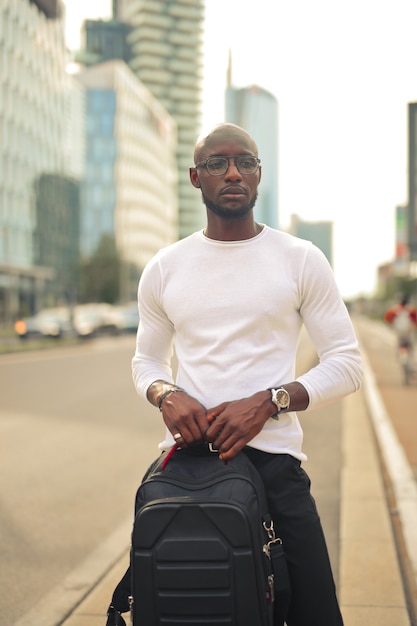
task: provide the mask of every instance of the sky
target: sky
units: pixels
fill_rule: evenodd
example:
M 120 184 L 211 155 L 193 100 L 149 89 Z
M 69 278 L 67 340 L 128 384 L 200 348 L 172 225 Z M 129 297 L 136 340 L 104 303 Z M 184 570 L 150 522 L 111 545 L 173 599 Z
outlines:
M 279 170 L 278 175 L 279 217 L 281 228 L 287 228 L 292 213 L 307 221 L 329 220 L 334 223 L 334 270 L 339 289 L 345 298 L 373 294 L 376 287 L 376 272 L 379 265 L 393 260 L 395 252 L 395 206 L 407 203 L 407 103 L 417 101 L 417 57 L 415 50 L 417 0 L 258 0 L 250 2 L 239 0 L 205 0 L 203 108 L 203 128 L 224 121 L 224 94 L 229 53 L 232 58 L 232 84 L 237 88 L 255 84 L 269 91 L 277 98 L 279 111 L 278 132 Z M 67 0 L 68 46 L 76 48 L 79 41 L 79 26 L 83 17 L 109 17 L 111 0 Z

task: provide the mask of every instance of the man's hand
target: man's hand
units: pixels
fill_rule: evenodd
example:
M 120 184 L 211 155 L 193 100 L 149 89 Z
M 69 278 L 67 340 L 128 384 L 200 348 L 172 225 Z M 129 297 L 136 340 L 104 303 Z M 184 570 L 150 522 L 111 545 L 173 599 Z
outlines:
M 205 434 L 206 441 L 211 442 L 220 451 L 219 458 L 225 462 L 234 456 L 251 440 L 260 432 L 273 411 L 271 407 L 271 396 L 269 391 L 262 391 L 245 398 L 229 402 L 225 402 L 208 410 L 207 418 L 210 425 Z
M 165 423 L 177 443 L 184 448 L 203 441 L 207 430 L 209 426 L 205 407 L 197 400 L 183 391 L 177 391 L 168 395 L 163 401 L 161 406 L 162 414 Z

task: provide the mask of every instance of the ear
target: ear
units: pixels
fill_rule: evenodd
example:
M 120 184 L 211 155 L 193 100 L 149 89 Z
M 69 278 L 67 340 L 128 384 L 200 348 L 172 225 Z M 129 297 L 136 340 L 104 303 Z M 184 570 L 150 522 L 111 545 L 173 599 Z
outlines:
M 190 179 L 191 182 L 194 187 L 199 188 L 201 187 L 198 175 L 198 172 L 196 168 L 194 167 L 190 167 L 189 171 Z

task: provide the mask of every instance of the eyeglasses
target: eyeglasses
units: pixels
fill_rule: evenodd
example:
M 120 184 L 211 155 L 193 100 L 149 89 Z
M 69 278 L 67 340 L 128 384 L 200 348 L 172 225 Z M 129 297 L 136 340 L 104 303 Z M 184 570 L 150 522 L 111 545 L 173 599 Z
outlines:
M 246 175 L 253 174 L 258 170 L 260 163 L 260 159 L 256 157 L 248 155 L 241 155 L 237 156 L 213 156 L 206 159 L 206 160 L 196 164 L 195 168 L 205 167 L 210 175 L 215 176 L 220 176 L 225 174 L 228 170 L 230 166 L 230 159 L 233 159 L 236 167 L 241 175 Z

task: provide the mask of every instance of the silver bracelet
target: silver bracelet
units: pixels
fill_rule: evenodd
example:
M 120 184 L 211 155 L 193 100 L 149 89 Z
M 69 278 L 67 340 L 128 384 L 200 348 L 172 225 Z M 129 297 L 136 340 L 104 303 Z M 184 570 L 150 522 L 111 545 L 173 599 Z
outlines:
M 180 391 L 183 392 L 185 390 L 179 387 L 174 387 L 170 389 L 162 394 L 158 402 L 158 407 L 161 412 L 162 412 L 162 404 L 165 398 L 172 393 Z

